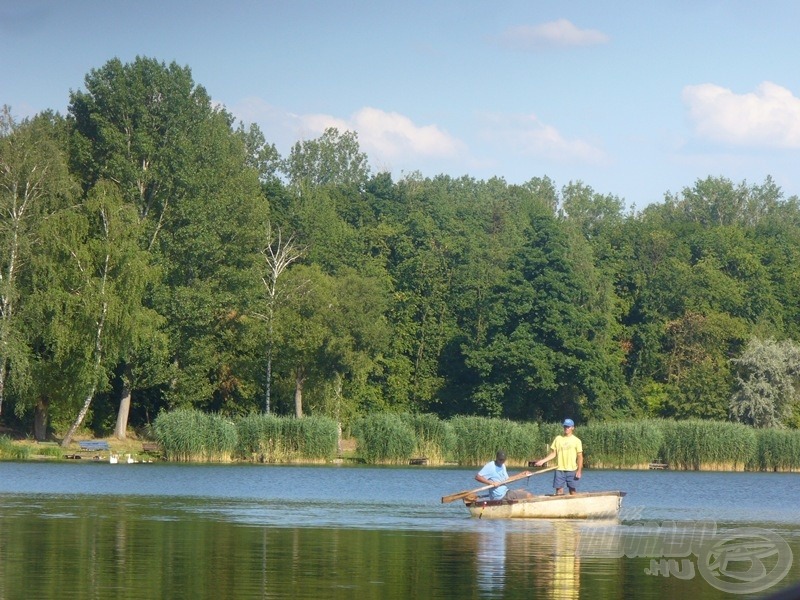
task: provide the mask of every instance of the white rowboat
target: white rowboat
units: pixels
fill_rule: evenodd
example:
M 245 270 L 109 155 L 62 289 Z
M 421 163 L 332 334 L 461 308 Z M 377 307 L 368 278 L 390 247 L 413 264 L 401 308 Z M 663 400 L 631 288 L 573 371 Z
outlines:
M 612 519 L 618 517 L 625 492 L 617 491 L 578 493 L 574 495 L 547 495 L 524 499 L 498 500 L 489 500 L 469 498 L 464 500 L 472 517 L 487 519 L 529 518 L 556 519 L 595 519 L 599 518 Z

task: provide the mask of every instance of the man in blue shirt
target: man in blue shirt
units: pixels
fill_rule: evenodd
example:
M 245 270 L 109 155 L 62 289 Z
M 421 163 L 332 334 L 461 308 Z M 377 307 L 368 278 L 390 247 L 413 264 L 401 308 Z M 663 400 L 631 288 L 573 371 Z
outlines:
M 525 490 L 514 490 L 509 492 L 507 486 L 500 484 L 509 478 L 505 464 L 506 458 L 506 453 L 502 450 L 498 450 L 496 454 L 495 460 L 488 462 L 479 472 L 474 478 L 485 485 L 495 485 L 489 492 L 490 500 L 500 500 L 504 498 L 511 499 L 517 499 L 531 497 L 531 493 Z

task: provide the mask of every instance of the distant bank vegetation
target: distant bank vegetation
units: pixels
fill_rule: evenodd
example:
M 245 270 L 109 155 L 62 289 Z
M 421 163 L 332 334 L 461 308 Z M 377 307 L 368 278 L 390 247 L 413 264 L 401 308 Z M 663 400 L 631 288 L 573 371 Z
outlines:
M 474 416 L 459 416 L 446 420 L 432 414 L 409 414 L 381 413 L 358 418 L 348 433 L 355 441 L 355 449 L 344 450 L 340 426 L 331 418 L 323 416 L 294 417 L 256 414 L 234 419 L 193 409 L 182 409 L 160 414 L 154 423 L 153 433 L 167 461 L 184 462 L 324 463 L 339 459 L 385 465 L 406 465 L 415 459 L 424 459 L 424 464 L 478 466 L 493 458 L 498 447 L 507 451 L 509 467 L 527 467 L 528 462 L 545 456 L 552 439 L 563 431 L 558 423 L 528 423 Z M 635 421 L 608 421 L 579 426 L 575 433 L 583 442 L 586 468 L 625 469 L 647 468 L 652 463 L 663 464 L 674 470 L 800 471 L 800 431 L 793 429 L 761 429 L 727 421 L 650 419 Z M 0 460 L 23 460 L 32 456 L 31 446 L 14 443 L 7 437 L 0 436 Z M 47 448 L 50 452 L 38 452 L 53 458 L 62 456 L 61 448 Z
M 652 462 L 666 463 L 671 469 L 694 470 L 800 470 L 800 431 L 785 429 L 758 429 L 737 423 L 694 419 L 680 421 L 651 419 L 636 421 L 609 421 L 578 427 L 575 432 L 582 439 L 586 464 L 590 468 L 646 468 Z M 498 448 L 506 449 L 510 466 L 527 466 L 528 461 L 543 457 L 551 440 L 562 431 L 559 424 L 524 423 L 492 418 L 460 416 L 445 420 L 431 414 L 392 414 L 382 413 L 358 418 L 350 432 L 358 444 L 350 457 L 371 464 L 408 464 L 412 458 L 424 458 L 431 465 L 453 464 L 477 466 L 492 458 Z M 282 417 L 270 415 L 253 415 L 236 420 L 192 410 L 181 410 L 161 414 L 155 422 L 155 433 L 168 461 L 222 461 L 237 460 L 272 463 L 287 462 L 326 462 L 341 456 L 341 441 L 337 423 L 329 417 Z

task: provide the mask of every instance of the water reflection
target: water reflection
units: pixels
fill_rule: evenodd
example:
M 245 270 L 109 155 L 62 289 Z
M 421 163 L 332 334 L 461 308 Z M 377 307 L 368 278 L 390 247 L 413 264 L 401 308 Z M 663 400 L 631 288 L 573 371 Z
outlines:
M 577 550 L 580 531 L 575 522 L 553 522 L 553 534 L 555 542 L 552 596 L 553 600 L 570 600 L 580 598 L 580 560 Z
M 505 584 L 506 550 L 507 538 L 511 535 L 506 531 L 505 522 L 499 522 L 496 527 L 492 527 L 475 538 L 478 546 L 476 556 L 477 578 L 478 585 L 483 597 L 490 598 L 502 598 Z
M 679 597 L 715 600 L 724 596 L 715 584 L 729 571 L 717 558 L 734 556 L 727 536 L 712 540 L 727 543 L 708 547 L 712 560 L 702 563 L 694 553 L 688 557 L 696 572 L 683 568 L 682 545 L 699 538 L 700 519 L 739 513 L 741 498 L 715 493 L 714 502 L 692 508 L 691 530 L 667 536 L 663 518 L 656 529 L 625 519 L 622 524 L 590 521 L 481 520 L 470 518 L 463 507 L 440 504 L 441 491 L 463 488 L 462 473 L 437 472 L 416 470 L 186 467 L 144 467 L 0 464 L 0 600 L 23 598 L 282 598 L 313 599 L 503 598 L 507 599 L 620 598 L 663 600 Z M 718 525 L 724 533 L 740 527 L 762 527 L 783 537 L 794 557 L 800 557 L 800 530 L 796 507 L 796 486 L 777 500 L 771 495 L 749 500 L 750 520 Z M 647 522 L 663 513 L 679 515 L 685 503 L 680 492 L 715 479 L 706 475 L 676 474 L 671 479 L 682 487 L 657 494 L 645 485 L 631 498 L 646 508 Z M 778 584 L 785 585 L 800 581 L 800 560 Z M 753 522 L 763 505 L 772 506 L 765 514 L 783 521 Z M 732 476 L 741 489 L 747 482 L 762 483 L 762 476 Z M 642 477 L 646 474 L 593 473 L 593 478 Z M 702 564 L 712 570 L 712 582 L 699 571 Z
M 579 547 L 582 532 L 585 528 L 599 525 L 610 526 L 612 522 L 566 521 L 549 520 L 513 521 L 498 521 L 491 522 L 475 536 L 475 562 L 476 578 L 482 597 L 491 598 L 508 597 L 507 589 L 528 589 L 532 597 L 549 598 L 555 600 L 572 600 L 581 597 L 581 567 Z

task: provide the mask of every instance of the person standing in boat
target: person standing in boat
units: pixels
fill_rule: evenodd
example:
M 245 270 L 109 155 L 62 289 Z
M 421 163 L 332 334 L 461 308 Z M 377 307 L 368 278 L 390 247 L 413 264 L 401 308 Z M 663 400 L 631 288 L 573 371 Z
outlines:
M 497 450 L 495 459 L 487 463 L 474 478 L 485 485 L 491 485 L 495 486 L 489 492 L 490 500 L 513 499 L 517 499 L 531 497 L 531 493 L 525 490 L 518 489 L 509 491 L 507 486 L 501 484 L 509 478 L 505 464 L 506 458 L 506 453 L 502 450 Z
M 555 495 L 562 495 L 565 485 L 569 490 L 570 495 L 574 495 L 576 491 L 577 481 L 581 479 L 583 463 L 582 442 L 574 433 L 575 424 L 572 419 L 566 418 L 563 423 L 564 434 L 556 436 L 550 447 L 551 451 L 547 456 L 533 463 L 537 466 L 541 466 L 553 458 L 557 458 L 557 468 L 554 474 L 554 481 Z

